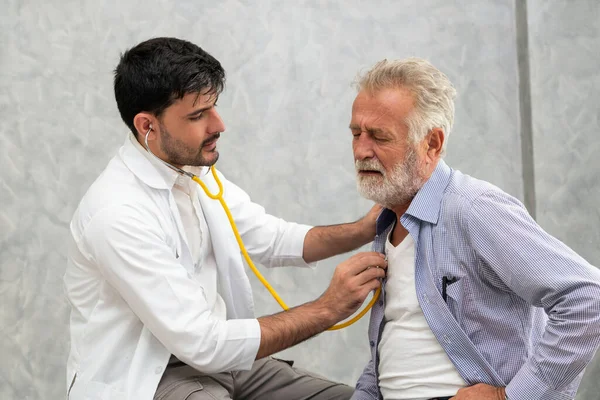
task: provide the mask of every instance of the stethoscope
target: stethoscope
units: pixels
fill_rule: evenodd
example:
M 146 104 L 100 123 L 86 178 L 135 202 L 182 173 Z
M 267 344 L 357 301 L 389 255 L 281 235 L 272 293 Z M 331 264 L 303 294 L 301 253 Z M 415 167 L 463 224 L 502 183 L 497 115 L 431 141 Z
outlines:
M 248 265 L 262 284 L 263 284 L 282 308 L 285 312 L 290 309 L 287 305 L 255 266 L 250 257 L 247 251 L 239 233 L 230 211 L 223 197 L 223 186 L 218 176 L 213 164 L 210 168 L 211 172 L 218 186 L 219 190 L 217 194 L 212 194 L 202 180 L 196 175 L 168 163 L 156 156 L 150 149 L 148 143 L 148 137 L 152 129 L 151 125 L 145 135 L 144 141 L 146 150 L 157 160 L 169 168 L 181 175 L 187 176 L 200 185 L 207 196 L 214 200 L 218 200 L 226 214 L 240 249 Z M 364 316 L 372 307 L 377 300 L 381 291 L 381 287 L 379 287 L 366 307 L 350 320 L 333 326 L 327 330 L 339 330 L 351 325 Z

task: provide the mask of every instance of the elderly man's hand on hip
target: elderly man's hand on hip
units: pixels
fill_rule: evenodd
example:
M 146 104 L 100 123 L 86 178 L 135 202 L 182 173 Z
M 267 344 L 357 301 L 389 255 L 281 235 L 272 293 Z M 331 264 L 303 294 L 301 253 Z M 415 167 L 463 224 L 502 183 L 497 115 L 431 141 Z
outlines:
M 486 384 L 480 383 L 478 384 L 460 389 L 455 396 L 450 398 L 450 400 L 505 400 L 506 398 L 505 389 L 502 387 L 496 387 Z

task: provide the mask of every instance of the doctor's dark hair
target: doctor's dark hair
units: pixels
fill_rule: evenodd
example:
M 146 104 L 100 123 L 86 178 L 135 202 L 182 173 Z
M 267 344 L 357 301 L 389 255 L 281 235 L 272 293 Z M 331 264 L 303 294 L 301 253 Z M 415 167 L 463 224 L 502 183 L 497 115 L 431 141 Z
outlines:
M 171 105 L 191 92 L 199 95 L 212 94 L 219 95 L 225 86 L 225 71 L 217 60 L 201 48 L 190 42 L 175 38 L 154 38 L 139 44 L 123 53 L 119 63 L 114 72 L 114 89 L 116 101 L 121 117 L 133 133 L 138 136 L 133 122 L 136 115 L 141 112 L 148 112 L 158 117 Z

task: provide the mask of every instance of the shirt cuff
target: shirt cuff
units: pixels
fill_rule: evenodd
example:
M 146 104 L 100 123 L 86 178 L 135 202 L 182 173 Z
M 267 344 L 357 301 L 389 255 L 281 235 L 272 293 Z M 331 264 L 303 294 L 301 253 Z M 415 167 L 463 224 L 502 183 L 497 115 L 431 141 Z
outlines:
M 303 257 L 304 248 L 304 244 L 305 238 L 308 232 L 314 226 L 310 226 L 301 224 L 297 224 L 298 235 L 303 239 L 299 241 L 300 245 L 298 251 L 298 253 L 300 258 L 299 263 L 295 266 L 314 269 L 318 265 L 317 261 L 310 263 L 306 262 Z
M 277 256 L 272 265 L 273 267 L 290 266 L 309 268 L 314 269 L 318 264 L 318 262 L 307 263 L 303 257 L 305 238 L 309 230 L 313 228 L 312 226 L 294 223 L 288 223 L 285 234 L 286 244 L 287 242 L 286 248 L 279 251 L 282 255 Z
M 241 356 L 235 370 L 250 370 L 252 367 L 256 359 L 260 345 L 261 335 L 260 325 L 257 319 L 233 319 L 227 321 L 229 335 L 228 340 L 228 346 L 235 346 L 235 344 L 230 342 L 241 340 Z M 239 338 L 235 337 L 239 334 Z
M 538 377 L 531 373 L 526 363 L 518 372 L 507 386 L 505 390 L 506 396 L 510 399 L 537 400 L 571 400 L 573 397 L 558 391 L 551 388 L 544 382 L 538 379 Z

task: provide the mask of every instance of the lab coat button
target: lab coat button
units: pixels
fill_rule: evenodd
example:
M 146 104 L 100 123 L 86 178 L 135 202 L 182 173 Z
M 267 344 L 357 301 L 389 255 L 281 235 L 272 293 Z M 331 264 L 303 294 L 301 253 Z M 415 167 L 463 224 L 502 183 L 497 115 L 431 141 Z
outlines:
M 157 375 L 162 373 L 163 372 L 163 368 L 161 367 L 156 367 L 155 372 Z

